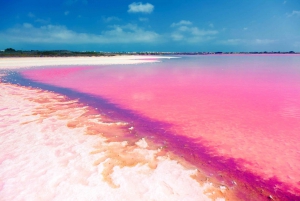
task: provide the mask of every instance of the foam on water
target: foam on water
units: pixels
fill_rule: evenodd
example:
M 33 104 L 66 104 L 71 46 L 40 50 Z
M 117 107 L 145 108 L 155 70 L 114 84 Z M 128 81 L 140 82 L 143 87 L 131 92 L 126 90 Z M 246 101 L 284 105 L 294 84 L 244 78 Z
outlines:
M 116 122 L 75 100 L 69 100 L 64 96 L 51 92 L 10 84 L 0 83 L 0 174 L 0 194 L 1 200 L 9 201 L 14 200 L 155 200 L 225 200 L 227 188 L 215 186 L 209 182 L 199 182 L 196 178 L 202 175 L 195 167 L 186 167 L 164 154 L 160 154 L 161 150 L 149 148 L 148 141 L 144 139 L 121 140 L 126 135 L 133 129 L 125 122 Z

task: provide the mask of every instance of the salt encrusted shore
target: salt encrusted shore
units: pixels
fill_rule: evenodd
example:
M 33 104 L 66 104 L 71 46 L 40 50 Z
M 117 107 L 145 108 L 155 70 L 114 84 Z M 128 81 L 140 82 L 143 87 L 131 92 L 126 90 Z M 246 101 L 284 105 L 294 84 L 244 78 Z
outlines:
M 210 200 L 208 191 L 212 190 L 211 183 L 201 185 L 190 176 L 197 174 L 197 170 L 186 169 L 175 161 L 165 157 L 157 157 L 156 153 L 160 150 L 148 150 L 146 139 L 141 139 L 133 145 L 128 145 L 126 141 L 122 142 L 107 142 L 105 138 L 99 134 L 88 135 L 89 130 L 93 125 L 104 131 L 110 128 L 115 130 L 123 124 L 119 122 L 111 123 L 103 122 L 100 115 L 88 115 L 87 108 L 76 102 L 67 100 L 62 96 L 50 92 L 7 84 L 0 83 L 1 94 L 0 99 L 0 150 L 0 194 L 1 200 L 141 200 Z
M 123 64 L 135 64 L 144 63 L 157 62 L 157 59 L 164 59 L 177 58 L 175 57 L 170 57 L 162 56 L 164 57 L 156 56 L 114 56 L 108 57 L 102 56 L 104 57 L 29 57 L 23 58 L 19 57 L 13 58 L 15 57 L 7 58 L 0 58 L 0 69 L 11 69 L 24 68 L 44 66 L 55 66 L 78 65 L 102 65 Z
M 114 122 L 96 113 L 91 113 L 92 109 L 75 100 L 70 100 L 66 97 L 56 93 L 2 82 L 0 77 L 0 148 L 0 200 L 121 200 L 214 200 L 218 201 L 225 200 L 226 190 L 225 186 L 215 187 L 209 182 L 200 182 L 195 179 L 200 172 L 195 168 L 188 168 L 165 155 L 161 155 L 159 150 L 148 149 L 147 139 L 142 138 L 133 143 L 106 140 L 104 133 L 111 132 L 115 134 L 133 128 L 127 126 L 125 122 Z M 0 59 L 0 69 L 10 69 L 27 68 L 35 66 L 71 65 L 134 64 L 148 62 L 154 62 L 156 57 L 123 57 L 92 58 L 10 58 Z M 137 58 L 146 60 L 136 60 Z

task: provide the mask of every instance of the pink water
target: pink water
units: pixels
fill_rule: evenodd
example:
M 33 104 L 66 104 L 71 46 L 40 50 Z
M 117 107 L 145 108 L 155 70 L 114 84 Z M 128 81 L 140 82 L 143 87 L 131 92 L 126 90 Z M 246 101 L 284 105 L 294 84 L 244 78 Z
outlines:
M 185 57 L 178 59 L 164 60 L 160 63 L 133 65 L 62 67 L 26 70 L 21 73 L 24 77 L 38 82 L 69 89 L 102 98 L 122 109 L 129 110 L 138 115 L 170 125 L 160 128 L 179 140 L 182 136 L 187 140 L 182 146 L 182 152 L 187 148 L 192 153 L 195 146 L 205 147 L 209 155 L 220 160 L 231 161 L 235 164 L 231 167 L 256 176 L 256 180 L 265 181 L 274 189 L 300 196 L 300 57 L 291 55 L 263 55 L 255 56 L 251 55 L 243 56 L 232 55 L 228 56 L 197 56 Z

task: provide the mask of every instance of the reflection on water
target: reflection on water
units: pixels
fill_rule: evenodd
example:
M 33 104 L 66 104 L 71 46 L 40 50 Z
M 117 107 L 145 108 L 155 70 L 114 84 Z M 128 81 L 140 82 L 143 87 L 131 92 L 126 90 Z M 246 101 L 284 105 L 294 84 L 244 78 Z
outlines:
M 25 77 L 43 83 L 71 89 L 105 99 L 121 108 L 132 111 L 138 115 L 171 125 L 162 129 L 176 139 L 183 137 L 192 143 L 182 144 L 182 151 L 186 146 L 191 154 L 197 149 L 191 146 L 207 147 L 210 155 L 220 157 L 225 160 L 234 159 L 235 168 L 257 175 L 267 181 L 275 188 L 291 192 L 300 197 L 300 72 L 300 57 L 289 55 L 254 55 L 240 56 L 234 55 L 232 56 L 192 56 L 149 64 L 104 66 L 90 66 L 26 70 L 21 73 Z

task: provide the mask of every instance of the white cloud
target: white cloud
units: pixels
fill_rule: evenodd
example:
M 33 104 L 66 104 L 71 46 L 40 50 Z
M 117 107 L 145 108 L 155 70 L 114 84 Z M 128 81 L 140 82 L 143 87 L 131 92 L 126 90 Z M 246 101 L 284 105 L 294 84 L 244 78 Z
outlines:
M 116 25 L 112 27 L 114 29 L 102 32 L 103 36 L 104 36 L 113 41 L 118 41 L 122 43 L 139 42 L 154 42 L 158 40 L 159 39 L 159 35 L 157 33 L 150 31 L 146 31 L 143 29 L 138 27 L 138 26 L 132 24 L 128 24 L 124 26 L 122 26 Z
M 244 27 L 243 30 L 246 30 L 244 31 L 248 30 L 248 27 Z
M 104 22 L 109 23 L 107 22 L 116 21 L 120 21 L 121 19 L 117 17 L 113 16 L 109 17 L 105 17 L 103 16 L 102 18 Z
M 211 24 L 210 22 L 209 27 L 214 28 L 214 24 L 212 22 Z
M 19 26 L 5 31 L 0 33 L 0 41 L 6 41 L 18 43 L 42 43 L 46 44 L 50 43 L 55 44 L 83 44 L 85 43 L 102 44 L 133 43 L 152 43 L 157 41 L 161 38 L 156 32 L 150 31 L 144 30 L 144 29 L 132 24 L 128 24 L 124 26 L 114 25 L 116 26 L 111 26 L 109 30 L 104 31 L 99 34 L 79 33 L 71 30 L 63 26 L 50 25 L 38 27 L 35 27 L 28 23 L 24 23 L 23 26 Z
M 33 18 L 36 16 L 32 13 L 30 11 L 28 14 L 28 17 Z
M 300 14 L 300 11 L 294 11 L 296 10 L 292 11 L 292 13 L 288 14 L 287 13 L 287 17 L 298 16 L 299 18 Z
M 286 4 L 287 2 L 288 1 L 284 1 L 283 4 Z
M 176 41 L 180 41 L 184 39 L 184 35 L 180 33 L 176 32 L 175 32 L 171 34 L 172 39 Z
M 220 44 L 231 45 L 266 45 L 271 44 L 275 42 L 275 40 L 267 39 L 229 39 L 225 40 L 219 41 Z
M 172 27 L 174 27 L 184 25 L 192 25 L 192 22 L 184 20 L 179 21 L 181 22 L 176 23 L 172 23 L 171 26 Z
M 148 14 L 152 12 L 153 12 L 154 8 L 154 6 L 152 4 L 148 3 L 144 4 L 140 2 L 135 2 L 131 3 L 128 7 L 129 7 L 128 12 L 131 13 L 139 13 L 137 12 L 144 13 L 148 13 Z
M 192 22 L 184 20 L 179 21 L 181 22 L 176 23 L 172 23 L 171 26 L 172 28 L 173 26 L 174 30 L 171 35 L 171 38 L 175 41 L 182 41 L 191 43 L 204 42 L 212 39 L 218 32 L 219 31 L 213 30 L 207 30 L 199 29 L 198 27 L 194 26 L 192 26 Z
M 65 11 L 64 14 L 65 15 L 69 15 L 70 12 L 69 11 Z

